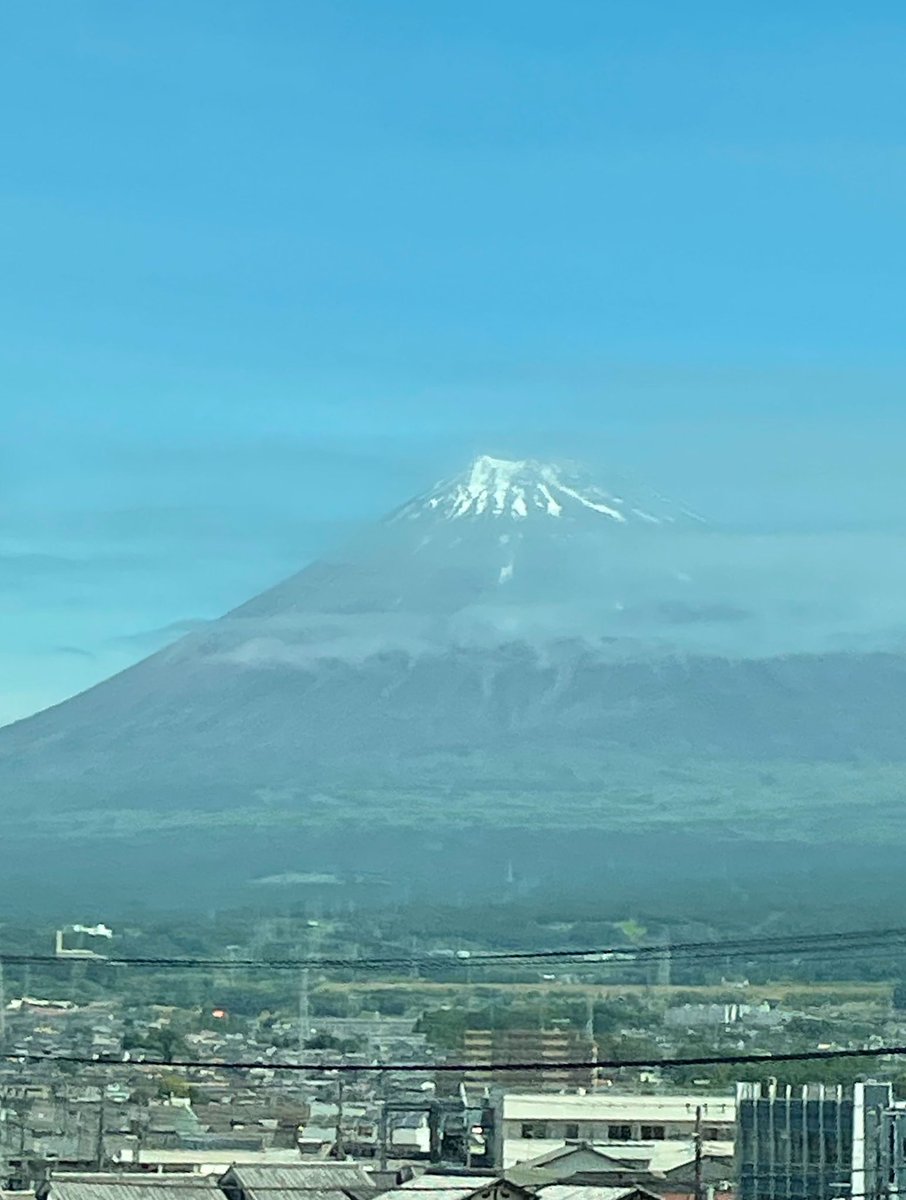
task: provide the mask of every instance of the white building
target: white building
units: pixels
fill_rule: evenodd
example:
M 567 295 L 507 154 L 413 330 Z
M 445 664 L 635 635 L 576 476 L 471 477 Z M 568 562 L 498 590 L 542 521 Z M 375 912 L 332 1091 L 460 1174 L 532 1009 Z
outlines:
M 508 1167 L 560 1148 L 574 1141 L 598 1145 L 653 1145 L 666 1141 L 690 1141 L 698 1133 L 703 1143 L 717 1153 L 731 1152 L 735 1134 L 736 1104 L 732 1096 L 608 1094 L 582 1094 L 506 1093 L 503 1098 L 503 1166 Z

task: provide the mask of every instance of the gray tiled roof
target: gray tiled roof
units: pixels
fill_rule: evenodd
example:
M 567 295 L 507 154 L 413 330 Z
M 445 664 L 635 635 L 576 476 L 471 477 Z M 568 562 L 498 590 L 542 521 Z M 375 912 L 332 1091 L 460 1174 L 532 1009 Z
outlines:
M 185 1179 L 149 1177 L 129 1183 L 121 1176 L 114 1181 L 69 1181 L 53 1179 L 50 1184 L 50 1200 L 211 1200 L 216 1195 L 214 1180 L 203 1181 L 200 1177 L 193 1177 L 189 1183 Z
M 229 1170 L 222 1183 L 239 1185 L 249 1200 L 347 1200 L 344 1188 L 371 1188 L 371 1178 L 358 1163 L 301 1163 L 270 1166 L 238 1164 Z M 299 1190 L 304 1189 L 304 1194 L 300 1199 Z

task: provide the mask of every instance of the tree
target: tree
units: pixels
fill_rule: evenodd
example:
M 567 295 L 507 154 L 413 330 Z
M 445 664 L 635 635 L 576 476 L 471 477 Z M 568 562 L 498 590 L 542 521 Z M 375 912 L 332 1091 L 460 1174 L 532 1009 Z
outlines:
M 175 1059 L 184 1059 L 188 1057 L 188 1049 L 182 1032 L 173 1023 L 164 1026 L 141 1030 L 135 1030 L 123 1040 L 127 1049 L 142 1051 L 147 1057 L 170 1062 Z
M 177 1074 L 170 1073 L 161 1077 L 158 1083 L 157 1092 L 158 1097 L 164 1099 L 171 1097 L 180 1098 L 187 1098 L 191 1101 L 195 1099 L 196 1091 L 186 1080 Z

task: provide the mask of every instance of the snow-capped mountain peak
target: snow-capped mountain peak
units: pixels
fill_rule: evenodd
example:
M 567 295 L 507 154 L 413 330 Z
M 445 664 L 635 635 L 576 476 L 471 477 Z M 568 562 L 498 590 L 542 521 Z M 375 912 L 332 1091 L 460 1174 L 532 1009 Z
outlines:
M 531 460 L 513 460 L 481 455 L 462 474 L 440 482 L 430 491 L 406 505 L 395 514 L 395 520 L 416 520 L 429 516 L 449 520 L 500 519 L 518 523 L 534 517 L 562 520 L 579 517 L 591 517 L 619 524 L 638 522 L 661 524 L 672 520 L 635 504 L 622 495 L 614 493 L 586 480 L 573 468 Z

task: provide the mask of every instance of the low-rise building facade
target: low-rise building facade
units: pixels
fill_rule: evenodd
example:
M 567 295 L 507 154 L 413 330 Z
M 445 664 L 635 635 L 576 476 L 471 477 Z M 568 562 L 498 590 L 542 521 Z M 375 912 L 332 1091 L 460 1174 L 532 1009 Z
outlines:
M 648 1095 L 609 1092 L 588 1094 L 505 1093 L 502 1098 L 501 1139 L 502 1166 L 508 1166 L 534 1158 L 548 1150 L 579 1142 L 597 1145 L 654 1144 L 665 1141 L 686 1141 L 699 1137 L 703 1143 L 731 1144 L 735 1138 L 736 1105 L 733 1096 L 707 1096 L 668 1094 Z

